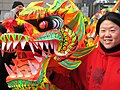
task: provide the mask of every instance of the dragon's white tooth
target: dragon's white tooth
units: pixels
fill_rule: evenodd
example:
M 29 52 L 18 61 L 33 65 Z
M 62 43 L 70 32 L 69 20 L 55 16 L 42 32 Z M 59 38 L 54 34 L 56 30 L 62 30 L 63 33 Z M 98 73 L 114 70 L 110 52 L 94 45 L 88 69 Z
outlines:
M 23 77 L 23 75 L 17 68 L 17 77 Z
M 30 67 L 31 71 L 32 74 L 35 75 L 39 72 L 34 68 L 29 60 L 28 59 L 28 63 Z
M 54 43 L 54 53 L 59 56 L 66 56 L 66 54 L 58 52 L 57 49 L 57 45 L 58 47 L 57 43 Z
M 15 75 L 12 70 L 8 67 L 6 63 L 4 64 L 8 73 L 11 78 L 15 78 L 16 77 L 16 73 Z
M 42 51 L 42 56 L 46 56 L 46 55 L 44 51 Z
M 31 73 L 29 72 L 27 72 L 29 71 L 25 69 L 25 73 L 24 76 L 27 77 L 31 77 Z
M 9 88 L 12 88 L 12 86 L 8 85 Z
M 35 57 L 38 62 L 42 62 L 42 57 L 34 56 L 34 59 Z
M 57 50 L 57 46 L 58 46 L 56 42 L 54 42 L 54 50 Z
M 45 42 L 45 45 L 47 49 L 50 48 L 48 47 L 49 43 L 49 42 Z
M 2 42 L 2 50 L 4 50 L 6 43 L 4 42 Z
M 38 42 L 34 42 L 36 43 L 33 43 L 37 50 L 38 48 Z
M 32 65 L 37 69 L 38 69 L 40 65 L 37 63 L 32 62 Z
M 31 42 L 28 42 L 32 51 L 33 54 L 35 54 L 35 52 L 33 46 Z
M 12 70 L 13 70 L 14 72 L 15 68 L 13 65 L 9 65 Z
M 4 55 L 4 51 L 1 50 L 2 58 Z
M 10 47 L 12 43 L 12 41 L 8 42 L 7 43 L 7 50 L 11 48 Z
M 14 42 L 13 43 L 13 49 L 15 49 L 15 48 L 19 42 L 20 41 L 16 41 Z
M 22 40 L 20 41 L 21 43 L 21 47 L 23 50 L 26 44 L 26 40 Z
M 9 76 L 12 78 L 16 78 L 16 75 L 14 74 Z
M 53 49 L 54 42 L 50 41 L 51 48 Z
M 57 51 L 54 49 L 54 53 L 58 56 L 66 56 L 66 53 L 61 53 Z
M 43 50 L 43 42 L 39 42 L 39 44 Z
M 38 42 L 34 42 L 36 43 L 37 46 L 38 44 Z

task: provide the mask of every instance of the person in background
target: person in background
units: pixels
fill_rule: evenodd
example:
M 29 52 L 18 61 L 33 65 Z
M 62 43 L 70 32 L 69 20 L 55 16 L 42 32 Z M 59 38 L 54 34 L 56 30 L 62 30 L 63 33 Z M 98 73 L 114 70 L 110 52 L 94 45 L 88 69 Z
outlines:
M 53 69 L 49 68 L 47 70 L 47 75 L 46 73 L 47 78 L 51 81 L 51 83 L 55 85 L 62 90 L 120 90 L 120 14 L 113 12 L 106 12 L 106 14 L 101 17 L 98 21 L 96 28 L 96 32 L 99 36 L 99 40 L 98 47 L 96 48 L 91 52 L 87 55 L 81 58 L 82 62 L 82 63 L 80 66 L 69 73 L 69 77 L 65 76 L 62 75 L 58 73 L 52 68 Z
M 11 12 L 6 13 L 4 16 L 4 20 L 8 18 L 16 18 L 16 14 L 17 16 L 22 9 L 23 11 L 24 5 L 22 2 L 18 1 L 14 1 L 12 8 L 10 11 Z

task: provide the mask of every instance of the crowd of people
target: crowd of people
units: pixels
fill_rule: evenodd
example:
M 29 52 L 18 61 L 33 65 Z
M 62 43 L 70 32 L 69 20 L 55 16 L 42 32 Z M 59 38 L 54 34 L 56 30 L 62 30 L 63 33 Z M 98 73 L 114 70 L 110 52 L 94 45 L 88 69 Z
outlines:
M 118 13 L 112 12 L 108 12 L 100 18 L 97 23 L 96 28 L 96 32 L 99 36 L 99 38 L 98 47 L 93 50 L 92 52 L 85 56 L 81 58 L 82 62 L 82 64 L 77 68 L 71 71 L 70 72 L 68 76 L 64 76 L 59 73 L 58 73 L 52 68 L 47 68 L 47 77 L 50 81 L 51 83 L 55 85 L 62 90 L 119 90 L 120 86 L 120 63 L 120 36 L 119 38 L 120 32 L 120 14 Z M 7 72 L 5 69 L 4 64 L 4 62 L 8 60 L 9 62 L 8 58 L 3 58 L 1 54 L 0 55 L 0 59 L 1 57 L 0 64 L 0 89 L 3 90 L 10 90 L 6 82 Z M 16 15 L 24 8 L 24 4 L 22 2 L 16 1 L 13 4 L 11 11 L 5 14 L 4 19 L 10 18 L 16 18 Z M 6 30 L 1 24 L 0 26 L 0 32 L 1 34 L 6 32 Z

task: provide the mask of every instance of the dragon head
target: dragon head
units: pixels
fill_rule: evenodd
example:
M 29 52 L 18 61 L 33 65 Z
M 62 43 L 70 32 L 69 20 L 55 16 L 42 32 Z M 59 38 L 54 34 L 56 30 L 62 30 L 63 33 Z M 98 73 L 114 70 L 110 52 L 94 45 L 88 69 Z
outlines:
M 7 77 L 7 81 L 8 85 L 14 89 L 30 89 L 30 87 L 40 88 L 44 88 L 44 83 L 47 83 L 48 81 L 46 77 L 46 69 L 49 62 L 51 58 L 57 61 L 62 66 L 69 69 L 73 69 L 79 66 L 81 62 L 81 61 L 77 59 L 79 58 L 91 51 L 93 49 L 94 45 L 93 45 L 87 49 L 80 49 L 84 40 L 85 29 L 83 17 L 82 13 L 78 8 L 72 1 L 68 2 L 68 0 L 55 0 L 53 4 L 52 5 L 46 4 L 50 7 L 46 8 L 42 7 L 43 3 L 42 1 L 35 2 L 31 2 L 24 10 L 20 12 L 18 17 L 16 19 L 10 18 L 2 22 L 2 23 L 7 30 L 6 32 L 1 34 L 0 38 L 1 44 L 1 48 L 2 56 L 4 56 L 4 53 L 15 53 L 16 57 L 12 58 L 12 63 L 13 61 L 14 65 L 9 65 L 5 64 L 5 66 L 8 72 L 9 76 Z

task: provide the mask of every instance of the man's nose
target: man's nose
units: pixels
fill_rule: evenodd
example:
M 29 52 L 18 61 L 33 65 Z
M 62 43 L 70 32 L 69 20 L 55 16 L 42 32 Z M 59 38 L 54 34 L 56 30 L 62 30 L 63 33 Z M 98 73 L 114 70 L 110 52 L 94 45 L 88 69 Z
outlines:
M 108 29 L 105 33 L 105 36 L 111 36 L 110 31 Z

